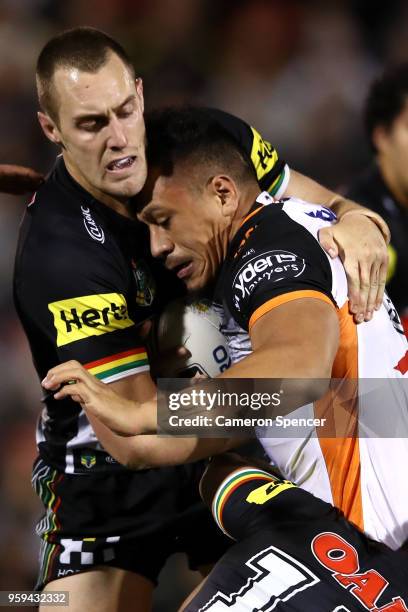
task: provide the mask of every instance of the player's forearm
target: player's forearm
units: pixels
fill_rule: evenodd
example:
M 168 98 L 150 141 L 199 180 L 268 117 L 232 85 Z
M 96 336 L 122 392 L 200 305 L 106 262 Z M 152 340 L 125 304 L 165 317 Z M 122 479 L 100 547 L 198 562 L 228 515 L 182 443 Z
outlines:
M 284 196 L 298 198 L 313 203 L 320 204 L 332 209 L 336 216 L 340 217 L 351 210 L 360 210 L 364 207 L 336 193 L 310 178 L 298 172 L 291 170 L 289 182 L 285 191 Z
M 252 379 L 301 378 L 306 380 L 316 378 L 330 377 L 330 370 L 324 363 L 313 360 L 308 362 L 301 357 L 301 352 L 298 347 L 294 346 L 260 349 L 254 351 L 249 355 L 223 372 L 216 378 L 225 379 L 230 379 L 245 378 Z
M 386 241 L 388 243 L 390 239 L 390 231 L 386 223 L 381 216 L 367 208 L 327 188 L 315 181 L 291 169 L 290 179 L 284 194 L 287 197 L 297 197 L 309 202 L 324 205 L 332 210 L 340 221 L 346 214 L 363 214 L 368 217 L 378 226 Z
M 245 442 L 242 438 L 230 439 L 183 438 L 160 437 L 156 435 L 140 435 L 124 437 L 117 435 L 92 415 L 88 415 L 96 434 L 106 451 L 121 464 L 130 469 L 141 469 L 182 464 L 202 459 L 228 450 Z
M 114 391 L 117 395 L 113 397 L 111 401 L 115 404 L 116 408 L 114 416 L 115 421 L 109 422 L 105 421 L 105 424 L 110 427 L 114 436 L 113 440 L 106 442 L 113 445 L 120 440 L 120 435 L 138 435 L 143 434 L 156 433 L 157 429 L 157 410 L 156 387 L 148 372 L 145 372 L 140 374 L 124 378 L 108 385 L 109 389 Z M 108 437 L 108 430 L 100 434 Z M 97 435 L 98 438 L 105 447 L 106 443 Z M 97 411 L 93 414 L 98 417 Z M 98 402 L 96 402 L 96 409 L 98 406 Z M 87 411 L 88 415 L 93 413 Z
M 125 436 L 117 434 L 105 425 L 90 412 L 88 412 L 87 416 L 97 437 L 98 440 L 105 450 L 117 461 L 123 465 L 128 466 L 134 451 L 133 436 Z M 138 469 L 150 466 L 146 458 L 143 462 L 142 458 L 138 455 Z
M 44 176 L 36 171 L 30 168 L 20 166 L 5 164 L 0 164 L 0 192 L 8 193 L 17 195 L 35 191 L 44 181 Z
M 194 437 L 190 438 L 180 437 L 176 438 L 166 437 L 159 437 L 155 435 L 137 436 L 130 440 L 130 446 L 127 453 L 125 465 L 130 469 L 140 469 L 140 466 L 158 467 L 185 464 L 207 458 L 211 456 L 219 454 L 243 444 L 248 440 L 241 438 L 228 439 L 224 438 L 202 438 Z
M 267 393 L 271 395 L 278 393 L 281 400 L 278 405 L 272 404 L 268 407 L 267 417 L 274 418 L 278 415 L 283 416 L 287 415 L 301 406 L 317 401 L 327 392 L 331 375 L 330 361 L 306 359 L 298 347 L 286 347 L 286 350 L 278 349 L 259 349 L 221 374 L 218 378 L 222 378 L 226 382 L 231 379 L 232 387 L 227 391 L 232 392 L 236 390 L 236 379 L 252 379 L 253 394 Z M 216 414 L 213 408 L 212 413 Z
M 141 402 L 125 399 L 117 395 L 111 404 L 113 409 L 108 415 L 104 408 L 107 403 L 105 399 L 101 398 L 102 402 L 95 401 L 91 407 L 85 404 L 83 408 L 87 411 L 88 418 L 93 414 L 98 419 L 100 418 L 103 422 L 115 436 L 115 440 L 109 443 L 113 443 L 122 436 L 146 435 L 157 432 L 157 400 L 156 396 L 144 402 Z M 103 445 L 106 446 L 106 440 L 101 438 L 99 434 L 95 431 L 98 438 Z M 106 437 L 107 433 L 103 436 Z

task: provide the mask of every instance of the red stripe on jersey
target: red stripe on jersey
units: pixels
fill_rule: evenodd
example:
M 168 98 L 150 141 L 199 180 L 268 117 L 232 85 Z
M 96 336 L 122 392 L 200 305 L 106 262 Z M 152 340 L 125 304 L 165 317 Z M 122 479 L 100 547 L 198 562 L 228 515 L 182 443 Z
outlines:
M 393 368 L 399 371 L 404 375 L 405 375 L 408 370 L 408 351 L 406 351 L 405 356 L 401 358 L 397 365 Z
M 85 364 L 84 365 L 85 369 L 90 369 L 119 359 L 124 358 L 128 356 L 140 354 L 146 352 L 145 348 L 135 348 L 116 354 Z

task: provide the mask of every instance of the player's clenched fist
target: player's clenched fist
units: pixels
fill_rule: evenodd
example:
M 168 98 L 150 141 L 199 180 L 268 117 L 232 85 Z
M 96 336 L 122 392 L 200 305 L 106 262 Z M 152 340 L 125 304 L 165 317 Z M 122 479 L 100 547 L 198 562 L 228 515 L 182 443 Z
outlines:
M 138 410 L 140 405 L 121 396 L 107 385 L 101 382 L 87 371 L 79 362 L 72 360 L 55 367 L 48 371 L 47 375 L 42 382 L 42 386 L 49 391 L 55 391 L 54 399 L 63 399 L 69 397 L 80 404 L 87 413 L 93 415 L 112 430 L 121 435 L 130 435 L 143 433 L 138 426 Z
M 41 184 L 44 180 L 44 176 L 33 169 L 16 165 L 0 164 L 0 192 L 17 195 L 35 191 Z

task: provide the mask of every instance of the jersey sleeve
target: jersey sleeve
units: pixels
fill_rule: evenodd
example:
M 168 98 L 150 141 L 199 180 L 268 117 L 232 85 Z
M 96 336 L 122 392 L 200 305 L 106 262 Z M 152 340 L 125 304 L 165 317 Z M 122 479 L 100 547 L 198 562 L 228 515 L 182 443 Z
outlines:
M 296 484 L 280 478 L 257 468 L 245 467 L 235 471 L 223 481 L 216 492 L 212 504 L 212 510 L 213 516 L 219 528 L 230 537 L 238 540 L 244 537 L 256 525 L 259 530 L 263 526 L 268 528 L 273 517 L 271 510 L 271 504 L 280 507 L 281 495 L 290 490 L 297 490 Z
M 223 281 L 231 314 L 244 329 L 249 330 L 260 317 L 277 306 L 295 299 L 304 298 L 318 298 L 334 306 L 332 294 L 332 272 L 327 258 L 314 236 L 305 228 L 291 219 L 282 211 L 269 209 L 260 213 L 264 218 L 258 222 L 254 216 L 254 226 L 248 228 L 245 233 L 248 237 L 232 258 L 232 264 L 228 269 Z
M 43 372 L 52 366 L 71 359 L 78 360 L 94 375 L 105 382 L 113 382 L 129 375 L 136 374 L 149 369 L 147 354 L 136 329 L 143 319 L 143 310 L 136 307 L 130 288 L 130 273 L 113 254 L 102 247 L 97 252 L 91 251 L 78 242 L 74 251 L 70 242 L 69 248 L 63 244 L 48 250 L 54 255 L 50 261 L 25 262 L 24 284 L 17 289 L 17 306 L 31 343 L 38 371 Z M 73 257 L 67 256 L 70 251 Z M 40 348 L 38 342 L 44 344 Z
M 214 118 L 237 142 L 249 161 L 254 167 L 260 187 L 263 191 L 267 191 L 277 199 L 283 196 L 290 177 L 289 167 L 284 161 L 280 159 L 276 150 L 268 141 L 264 139 L 256 129 L 250 126 L 244 121 L 226 112 L 215 109 L 211 109 L 210 111 Z

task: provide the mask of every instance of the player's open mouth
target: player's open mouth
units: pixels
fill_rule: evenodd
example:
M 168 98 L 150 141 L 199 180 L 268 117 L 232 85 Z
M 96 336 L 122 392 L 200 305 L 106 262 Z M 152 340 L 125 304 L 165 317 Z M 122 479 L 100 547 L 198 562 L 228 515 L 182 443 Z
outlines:
M 173 268 L 172 269 L 176 274 L 179 279 L 183 279 L 191 275 L 191 274 L 193 270 L 193 262 L 191 261 L 181 263 Z
M 119 158 L 110 162 L 106 167 L 109 172 L 120 172 L 131 167 L 135 163 L 136 156 L 128 156 L 126 157 Z

